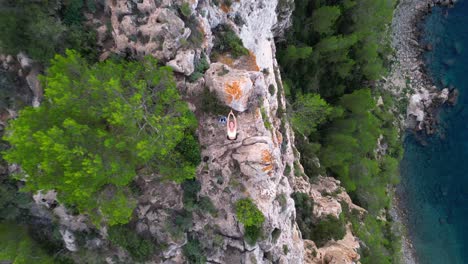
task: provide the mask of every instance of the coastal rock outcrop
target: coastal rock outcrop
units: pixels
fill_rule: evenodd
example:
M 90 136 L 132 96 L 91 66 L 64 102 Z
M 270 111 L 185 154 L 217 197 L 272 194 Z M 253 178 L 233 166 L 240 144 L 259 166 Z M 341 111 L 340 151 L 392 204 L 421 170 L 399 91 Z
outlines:
M 392 92 L 401 100 L 408 100 L 408 107 L 406 116 L 401 118 L 405 120 L 405 127 L 411 129 L 418 131 L 423 131 L 427 134 L 432 134 L 436 132 L 438 110 L 440 106 L 446 103 L 455 102 L 458 90 L 445 88 L 440 90 L 434 84 L 431 78 L 427 76 L 422 53 L 433 47 L 424 46 L 419 40 L 421 36 L 418 24 L 431 10 L 434 5 L 441 5 L 450 6 L 454 4 L 454 1 L 412 0 L 400 1 L 395 13 L 392 26 L 393 32 L 393 46 L 396 51 L 396 60 L 388 77 L 384 79 L 383 87 Z

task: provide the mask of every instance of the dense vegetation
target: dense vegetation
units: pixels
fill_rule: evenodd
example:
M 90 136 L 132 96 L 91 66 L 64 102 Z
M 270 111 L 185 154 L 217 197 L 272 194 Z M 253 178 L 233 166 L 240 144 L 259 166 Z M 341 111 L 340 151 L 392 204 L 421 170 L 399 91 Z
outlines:
M 94 13 L 99 5 L 97 0 L 88 0 L 51 1 L 45 0 L 32 1 L 24 0 L 2 0 L 0 10 L 0 34 L 2 37 L 0 41 L 0 53 L 13 54 L 24 51 L 34 59 L 47 63 L 57 53 L 64 53 L 66 48 L 72 48 L 79 51 L 83 56 L 92 61 L 96 60 L 99 51 L 97 44 L 96 32 L 91 28 L 85 25 L 83 11 Z
M 54 263 L 53 258 L 48 255 L 34 240 L 29 237 L 26 228 L 12 223 L 0 223 L 0 262 L 24 264 L 29 263 L 34 259 L 34 263 L 43 264 L 50 264 Z
M 297 192 L 292 194 L 292 198 L 294 199 L 297 212 L 297 222 L 302 234 L 302 238 L 313 240 L 319 248 L 332 239 L 339 240 L 343 238 L 346 232 L 345 219 L 344 214 L 341 214 L 339 218 L 330 215 L 322 219 L 314 219 L 313 214 L 313 200 L 306 194 Z
M 388 26 L 391 21 L 394 4 L 393 0 L 333 1 L 297 0 L 293 18 L 293 28 L 287 33 L 285 42 L 279 43 L 278 56 L 285 81 L 284 88 L 290 104 L 288 113 L 296 133 L 296 145 L 301 153 L 301 161 L 307 175 L 312 178 L 319 174 L 327 174 L 338 178 L 356 203 L 367 209 L 370 213 L 363 219 L 352 221 L 358 234 L 367 247 L 363 252 L 363 263 L 391 263 L 398 250 L 390 241 L 396 240 L 388 230 L 389 222 L 379 220 L 383 209 L 388 208 L 390 201 L 388 186 L 398 181 L 398 163 L 402 153 L 394 116 L 392 112 L 396 108 L 389 96 L 380 90 L 366 88 L 375 86 L 374 81 L 385 75 L 388 63 L 387 58 L 391 51 L 387 39 Z M 302 232 L 320 240 L 320 236 L 313 234 L 314 221 L 299 206 L 298 210 L 303 222 L 301 229 Z M 376 152 L 378 141 L 388 147 L 382 152 Z M 383 104 L 377 105 L 376 101 L 378 97 L 383 97 Z M 364 226 L 359 226 L 359 221 L 365 222 Z M 328 224 L 337 222 L 329 219 Z M 315 161 L 319 158 L 321 166 Z
M 155 246 L 152 241 L 149 240 L 142 237 L 129 227 L 124 225 L 116 225 L 110 227 L 108 231 L 109 239 L 114 245 L 117 245 L 127 250 L 135 261 L 143 261 L 147 259 L 155 250 Z
M 178 182 L 194 177 L 196 167 L 199 161 L 198 143 L 192 134 L 197 122 L 187 105 L 180 98 L 173 79 L 171 70 L 167 67 L 159 67 L 154 59 L 147 58 L 142 62 L 108 61 L 90 66 L 75 51 L 68 51 L 66 56 L 56 56 L 42 81 L 45 87 L 45 99 L 39 108 L 26 108 L 20 112 L 19 118 L 10 123 L 6 138 L 12 147 L 5 154 L 5 159 L 12 163 L 19 163 L 28 179 L 25 189 L 33 191 L 53 189 L 57 191 L 59 201 L 77 207 L 81 213 L 87 213 L 97 225 L 103 222 L 113 225 L 127 223 L 135 205 L 127 185 L 136 177 L 136 170 L 146 167 L 152 169 L 168 179 Z
M 212 57 L 215 57 L 220 54 L 229 52 L 235 59 L 243 55 L 247 55 L 248 51 L 243 45 L 242 41 L 232 29 L 229 25 L 225 24 L 221 24 L 214 29 L 214 33 L 213 48 Z
M 244 237 L 246 241 L 250 244 L 254 244 L 257 240 L 262 234 L 262 225 L 265 220 L 265 218 L 261 211 L 260 211 L 252 200 L 248 198 L 244 198 L 246 199 L 241 199 L 236 202 L 235 206 L 237 219 L 243 224 L 245 229 L 245 233 Z

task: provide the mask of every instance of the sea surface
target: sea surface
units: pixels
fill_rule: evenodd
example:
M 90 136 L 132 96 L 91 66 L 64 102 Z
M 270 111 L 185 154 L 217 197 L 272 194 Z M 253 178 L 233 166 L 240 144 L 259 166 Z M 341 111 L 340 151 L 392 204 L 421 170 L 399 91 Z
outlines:
M 408 214 L 407 224 L 409 236 L 412 241 L 416 251 L 417 259 L 420 264 L 468 264 L 468 0 L 461 0 L 452 8 L 434 7 L 432 14 L 425 19 L 421 26 L 424 42 L 432 45 L 432 51 L 426 52 L 425 59 L 429 74 L 434 80 L 439 88 L 448 87 L 456 87 L 461 92 L 456 106 L 442 109 L 440 115 L 440 130 L 437 135 L 429 137 L 420 137 L 408 132 L 405 139 L 405 154 L 400 169 L 402 178 L 399 190 Z

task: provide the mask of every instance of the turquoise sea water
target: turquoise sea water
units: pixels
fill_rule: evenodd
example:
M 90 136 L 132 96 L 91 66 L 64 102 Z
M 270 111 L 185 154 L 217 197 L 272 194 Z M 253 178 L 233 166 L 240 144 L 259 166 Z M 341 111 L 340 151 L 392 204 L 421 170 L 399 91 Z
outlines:
M 408 134 L 405 140 L 405 155 L 401 165 L 402 182 L 399 190 L 408 213 L 408 225 L 409 233 L 415 247 L 419 264 L 468 264 L 468 0 L 458 2 L 454 8 L 434 8 L 433 13 L 427 17 L 422 26 L 425 42 L 433 45 L 433 50 L 426 53 L 425 57 L 429 73 L 439 87 L 457 87 L 461 93 L 456 107 L 448 107 L 441 110 L 440 129 L 439 135 L 424 139 L 428 144 L 424 146 L 420 144 L 414 135 Z

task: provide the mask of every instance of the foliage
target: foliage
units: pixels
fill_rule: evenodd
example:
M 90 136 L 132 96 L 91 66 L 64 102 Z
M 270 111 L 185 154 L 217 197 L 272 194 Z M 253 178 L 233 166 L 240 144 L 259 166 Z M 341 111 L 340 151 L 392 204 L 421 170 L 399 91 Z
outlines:
M 298 95 L 291 108 L 292 112 L 290 115 L 290 119 L 293 126 L 296 131 L 303 135 L 307 136 L 316 130 L 317 126 L 326 121 L 332 112 L 333 108 L 327 104 L 327 102 L 321 98 L 316 94 L 307 94 L 305 95 Z
M 230 109 L 227 105 L 220 101 L 215 93 L 215 92 L 210 91 L 208 87 L 205 87 L 200 97 L 201 97 L 201 105 L 200 109 L 203 113 L 207 113 L 215 115 L 225 115 L 229 113 Z
M 341 0 L 332 2 L 305 0 L 296 0 L 293 16 L 293 26 L 286 37 L 287 41 L 280 43 L 278 56 L 286 82 L 290 84 L 293 93 L 300 91 L 304 93 L 319 92 L 323 98 L 335 100 L 344 93 L 359 89 L 364 81 L 374 81 L 387 71 L 384 66 L 386 56 L 389 52 L 389 43 L 386 36 L 388 25 L 391 21 L 395 1 L 380 0 L 376 1 L 372 0 L 356 1 Z M 304 50 L 298 53 L 307 56 L 297 56 L 295 50 L 299 47 Z
M 188 263 L 193 264 L 202 264 L 206 263 L 206 257 L 202 254 L 203 250 L 199 240 L 191 238 L 189 238 L 188 242 L 182 247 L 184 256 L 187 258 Z
M 205 55 L 203 54 L 200 58 L 200 59 L 196 61 L 194 71 L 188 78 L 190 82 L 194 82 L 200 78 L 204 76 L 203 75 L 209 67 L 209 64 Z
M 0 223 L 0 262 L 23 264 L 31 263 L 32 262 L 40 264 L 48 264 L 54 263 L 53 258 L 49 256 L 40 248 L 38 244 L 31 239 L 28 234 L 26 228 L 12 223 L 2 222 L 4 223 Z
M 296 211 L 296 221 L 302 234 L 303 238 L 308 238 L 312 237 L 312 229 L 314 224 L 313 220 L 313 208 L 314 204 L 312 199 L 308 195 L 304 193 L 295 192 L 290 196 L 294 199 Z
M 184 2 L 180 7 L 180 11 L 184 17 L 190 17 L 192 13 L 192 11 L 189 3 L 188 2 Z
M 392 222 L 382 221 L 371 215 L 368 215 L 362 220 L 352 216 L 351 220 L 354 234 L 358 236 L 366 246 L 361 253 L 361 262 L 366 264 L 370 263 L 383 264 L 398 263 L 401 248 L 400 239 L 393 234 L 391 228 Z
M 208 196 L 199 196 L 198 193 L 201 188 L 199 181 L 195 180 L 188 180 L 183 183 L 182 186 L 184 193 L 183 197 L 184 209 L 191 212 L 198 210 L 201 212 L 207 212 L 213 215 L 216 215 L 217 211 L 216 207 L 213 204 L 211 200 Z
M 230 53 L 235 59 L 243 55 L 248 55 L 248 50 L 244 47 L 241 39 L 237 35 L 231 28 L 231 27 L 225 24 L 221 24 L 214 29 L 214 45 L 213 47 L 214 53 Z
M 323 219 L 313 219 L 313 201 L 308 194 L 296 192 L 292 194 L 293 200 L 294 198 L 297 217 L 297 222 L 302 234 L 303 238 L 313 240 L 319 248 L 331 239 L 338 240 L 342 239 L 346 233 L 345 218 L 343 214 L 339 218 L 329 215 Z
M 325 245 L 327 241 L 333 240 L 338 240 L 342 239 L 345 235 L 346 231 L 346 221 L 342 213 L 339 218 L 337 218 L 329 214 L 325 219 L 321 219 L 318 223 L 313 226 L 311 238 L 317 245 L 319 247 Z
M 66 48 L 72 48 L 77 50 L 82 53 L 85 57 L 91 61 L 96 61 L 99 50 L 96 44 L 96 32 L 83 24 L 84 18 L 83 13 L 85 9 L 83 4 L 83 0 L 63 1 L 50 1 L 44 0 L 32 1 L 7 1 L 2 2 L 2 7 L 0 10 L 0 33 L 3 37 L 0 41 L 0 52 L 10 54 L 16 54 L 19 52 L 24 51 L 34 59 L 47 64 L 49 59 L 53 58 L 55 53 L 63 53 Z
M 149 258 L 153 254 L 155 250 L 155 246 L 150 240 L 142 238 L 142 237 L 129 227 L 124 225 L 115 225 L 110 227 L 108 231 L 109 239 L 113 244 L 121 247 L 128 251 L 134 260 L 143 261 Z
M 327 1 L 296 0 L 293 16 L 293 27 L 286 36 L 286 41 L 278 43 L 278 57 L 283 75 L 285 93 L 290 101 L 290 112 L 294 112 L 294 106 L 305 96 L 319 96 L 324 99 L 324 104 L 320 105 L 316 99 L 315 106 L 326 106 L 333 108 L 326 117 L 317 113 L 321 110 L 311 110 L 310 113 L 319 119 L 299 117 L 291 120 L 294 130 L 303 134 L 296 137 L 296 145 L 301 153 L 301 162 L 306 173 L 311 177 L 320 174 L 327 174 L 337 177 L 350 194 L 354 202 L 368 209 L 370 219 L 375 219 L 390 202 L 387 185 L 398 183 L 398 163 L 403 153 L 393 110 L 399 107 L 394 105 L 391 95 L 361 87 L 371 85 L 387 72 L 388 54 L 391 52 L 387 33 L 392 17 L 395 1 L 379 0 L 347 1 L 349 0 Z M 373 257 L 365 257 L 362 263 L 373 263 L 381 257 L 383 263 L 394 258 L 396 246 L 382 247 L 386 240 L 393 245 L 399 242 L 388 229 L 387 225 L 377 225 L 366 219 L 378 238 L 374 239 L 366 238 L 370 242 L 366 244 Z M 329 219 L 317 230 L 317 225 L 307 213 L 301 213 L 297 214 L 302 233 L 311 236 L 328 237 L 331 230 L 338 230 L 341 219 Z M 375 152 L 378 140 L 389 147 L 383 152 Z M 374 99 L 382 95 L 384 104 L 377 107 Z M 300 200 L 297 212 L 301 211 L 304 201 Z M 317 156 L 322 166 L 317 166 Z M 362 231 L 362 237 L 367 235 Z
M 241 199 L 236 202 L 235 206 L 237 219 L 244 225 L 245 229 L 245 237 L 246 241 L 250 244 L 254 244 L 261 235 L 261 231 L 262 225 L 265 220 L 264 216 L 251 199 L 245 198 L 246 199 Z
M 257 207 L 251 199 L 247 198 L 246 199 L 242 199 L 237 201 L 235 205 L 236 211 L 236 215 L 238 219 L 243 225 L 248 226 L 256 226 L 258 227 L 262 225 L 265 219 L 262 213 Z
M 340 6 L 323 6 L 313 11 L 312 15 L 311 24 L 314 30 L 320 34 L 324 34 L 326 35 L 334 33 L 336 31 L 334 26 L 341 14 Z
M 0 221 L 13 221 L 17 219 L 20 215 L 25 215 L 32 201 L 31 197 L 27 193 L 19 192 L 15 181 L 8 179 L 3 179 L 0 176 Z
M 28 175 L 27 189 L 32 191 L 56 189 L 59 201 L 77 206 L 80 212 L 89 214 L 96 225 L 104 220 L 111 225 L 128 222 L 134 207 L 134 203 L 126 186 L 135 177 L 137 168 L 150 165 L 166 178 L 179 182 L 194 176 L 195 170 L 194 160 L 186 161 L 183 154 L 177 152 L 176 148 L 186 135 L 185 131 L 196 126 L 195 118 L 178 94 L 170 69 L 166 67 L 158 67 L 155 59 L 147 58 L 141 63 L 135 62 L 118 62 L 108 61 L 91 66 L 74 51 L 67 51 L 67 57 L 57 55 L 43 80 L 46 99 L 39 108 L 26 108 L 20 112 L 19 118 L 11 122 L 6 139 L 13 146 L 5 154 L 5 159 L 10 162 L 20 164 L 24 172 Z

